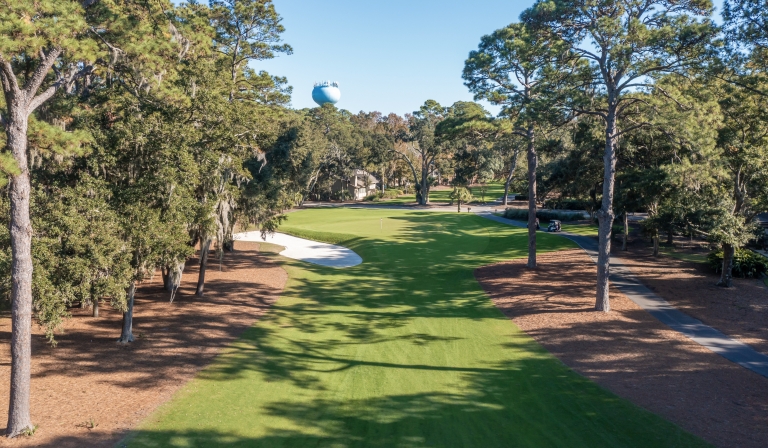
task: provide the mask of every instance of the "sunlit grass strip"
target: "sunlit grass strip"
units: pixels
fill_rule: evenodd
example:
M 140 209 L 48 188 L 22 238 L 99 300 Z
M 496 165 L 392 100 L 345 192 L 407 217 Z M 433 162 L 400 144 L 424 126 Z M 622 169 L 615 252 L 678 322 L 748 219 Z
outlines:
M 483 292 L 472 274 L 475 267 L 526 255 L 526 229 L 509 227 L 469 214 L 443 214 L 389 210 L 324 209 L 292 213 L 283 231 L 350 247 L 363 257 L 363 264 L 347 269 L 334 269 L 283 259 L 291 278 L 284 293 L 267 315 L 142 426 L 128 446 L 327 447 L 604 447 L 706 446 L 703 442 L 670 423 L 619 398 L 568 369 L 499 312 Z M 540 234 L 539 250 L 548 251 L 576 247 L 572 242 L 553 235 Z

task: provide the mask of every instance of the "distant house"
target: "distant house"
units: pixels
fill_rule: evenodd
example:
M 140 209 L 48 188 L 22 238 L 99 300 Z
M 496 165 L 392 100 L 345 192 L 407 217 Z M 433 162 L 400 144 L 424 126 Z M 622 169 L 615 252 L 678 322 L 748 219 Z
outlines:
M 376 192 L 377 186 L 380 182 L 377 178 L 366 171 L 361 169 L 353 169 L 347 179 L 338 180 L 334 183 L 331 189 L 334 196 L 342 196 L 338 193 L 345 192 L 344 196 L 353 200 L 358 201 L 363 199 L 367 196 Z

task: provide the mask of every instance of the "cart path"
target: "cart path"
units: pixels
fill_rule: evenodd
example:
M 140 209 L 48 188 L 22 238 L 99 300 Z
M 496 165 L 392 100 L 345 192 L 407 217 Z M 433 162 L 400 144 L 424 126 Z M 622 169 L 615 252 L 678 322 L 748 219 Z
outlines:
M 673 307 L 670 303 L 654 293 L 633 276 L 630 270 L 618 259 L 611 257 L 610 281 L 616 286 L 630 299 L 661 322 L 715 353 L 754 372 L 768 378 L 768 356 L 755 350 L 750 346 L 732 338 Z M 598 255 L 598 244 L 595 238 L 564 232 L 558 234 L 575 242 L 595 261 Z M 495 215 L 489 211 L 479 211 L 477 215 L 487 219 L 513 226 L 526 227 L 526 223 L 507 219 Z
M 338 268 L 347 268 L 361 264 L 363 260 L 358 254 L 351 250 L 341 246 L 313 241 L 277 232 L 270 235 L 263 239 L 260 231 L 251 231 L 234 235 L 235 241 L 266 242 L 286 247 L 280 254 L 286 257 L 319 265 Z

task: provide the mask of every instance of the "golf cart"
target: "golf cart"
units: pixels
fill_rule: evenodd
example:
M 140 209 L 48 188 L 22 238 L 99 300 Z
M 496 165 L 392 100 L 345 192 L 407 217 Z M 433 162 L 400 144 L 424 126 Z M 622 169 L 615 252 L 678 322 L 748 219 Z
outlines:
M 557 220 L 551 220 L 549 225 L 547 229 L 548 232 L 560 232 L 561 230 L 561 221 Z

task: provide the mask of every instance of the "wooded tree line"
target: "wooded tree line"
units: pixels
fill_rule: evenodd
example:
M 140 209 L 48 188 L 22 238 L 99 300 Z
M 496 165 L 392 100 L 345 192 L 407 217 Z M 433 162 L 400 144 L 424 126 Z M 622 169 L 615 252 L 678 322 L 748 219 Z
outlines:
M 645 211 L 644 231 L 658 244 L 659 234 L 699 236 L 722 246 L 723 255 L 721 286 L 730 286 L 734 251 L 764 232 L 755 224 L 756 215 L 768 211 L 768 109 L 768 92 L 766 54 L 768 47 L 768 4 L 763 0 L 725 1 L 721 26 L 713 21 L 713 7 L 709 0 L 638 0 L 622 1 L 540 0 L 522 14 L 519 21 L 482 38 L 478 49 L 470 54 L 464 69 L 465 83 L 476 97 L 503 106 L 499 119 L 506 118 L 527 154 L 527 180 L 529 207 L 529 267 L 536 268 L 534 223 L 537 201 L 547 198 L 564 201 L 576 199 L 582 207 L 594 212 L 600 225 L 596 309 L 609 312 L 608 280 L 612 227 L 617 216 L 623 218 L 625 230 L 628 212 Z
M 258 70 L 258 61 L 292 53 L 291 47 L 281 41 L 282 21 L 270 0 L 212 0 L 210 4 L 99 0 L 61 1 L 6 1 L 0 8 L 0 79 L 4 94 L 0 100 L 0 123 L 5 131 L 0 138 L 1 219 L 0 232 L 0 297 L 11 306 L 11 392 L 7 433 L 10 438 L 34 430 L 29 411 L 32 319 L 43 327 L 50 342 L 73 306 L 90 307 L 95 318 L 104 303 L 124 313 L 119 343 L 133 341 L 134 294 L 139 283 L 159 273 L 173 303 L 186 264 L 198 249 L 199 271 L 196 294 L 203 296 L 207 263 L 234 249 L 234 230 L 252 227 L 270 233 L 284 218 L 281 211 L 300 204 L 312 194 L 321 198 L 334 182 L 348 176 L 351 169 L 362 168 L 381 175 L 383 183 L 414 187 L 425 204 L 436 173 L 448 173 L 451 149 L 462 138 L 484 147 L 488 145 L 467 123 L 479 117 L 484 136 L 492 117 L 472 103 L 445 108 L 431 100 L 413 114 L 350 113 L 328 105 L 312 109 L 292 110 L 287 79 Z M 436 128 L 450 116 L 456 137 L 442 137 Z M 487 163 L 467 152 L 465 165 Z
M 518 22 L 484 37 L 465 63 L 464 80 L 475 97 L 503 107 L 496 118 L 476 102 L 459 102 L 447 107 L 429 99 L 413 114 L 352 113 L 329 106 L 300 110 L 291 109 L 288 80 L 256 69 L 260 61 L 293 51 L 281 40 L 282 23 L 270 0 L 212 0 L 209 4 L 104 0 L 4 2 L 0 8 L 0 124 L 4 129 L 0 159 L 4 195 L 0 195 L 0 294 L 12 306 L 12 367 L 8 435 L 12 437 L 30 430 L 29 399 L 32 318 L 44 327 L 50 342 L 72 306 L 91 306 L 94 317 L 106 303 L 124 313 L 120 342 L 131 342 L 135 287 L 159 271 L 172 303 L 186 263 L 199 249 L 197 295 L 204 295 L 206 264 L 233 249 L 235 228 L 277 229 L 285 210 L 310 199 L 341 199 L 332 186 L 348 178 L 351 169 L 364 169 L 380 178 L 380 187 L 412 188 L 420 204 L 428 204 L 430 188 L 439 183 L 455 185 L 458 204 L 468 199 L 463 186 L 498 179 L 505 181 L 505 205 L 511 189 L 526 189 L 529 203 L 529 267 L 536 267 L 535 213 L 540 197 L 577 198 L 594 211 L 601 225 L 597 309 L 609 311 L 607 283 L 613 219 L 641 209 L 649 213 L 646 230 L 657 242 L 660 234 L 700 234 L 723 246 L 725 268 L 736 249 L 753 236 L 755 214 L 768 210 L 768 175 L 766 171 L 766 57 L 768 34 L 764 1 L 726 2 L 724 27 L 714 25 L 709 1 L 538 1 Z M 723 270 L 722 284 L 730 285 L 730 268 Z

